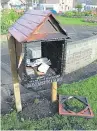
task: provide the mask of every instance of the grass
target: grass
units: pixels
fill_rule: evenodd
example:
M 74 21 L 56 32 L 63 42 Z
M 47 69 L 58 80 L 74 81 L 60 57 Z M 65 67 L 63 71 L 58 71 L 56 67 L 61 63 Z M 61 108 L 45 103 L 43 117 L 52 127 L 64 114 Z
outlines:
M 96 95 L 97 89 L 97 75 L 88 79 L 77 83 L 73 83 L 69 85 L 70 84 L 64 84 L 60 87 L 59 92 L 61 94 L 69 95 L 73 95 L 86 96 L 87 97 L 90 104 L 92 108 L 96 115 L 97 113 L 97 103 L 96 105 L 97 97 L 97 93 Z
M 74 98 L 70 98 L 72 99 L 69 99 L 63 103 L 64 105 L 64 107 L 66 110 L 70 110 L 76 112 L 76 113 L 81 111 L 81 110 L 85 109 L 85 104 L 84 104 L 78 100 Z
M 97 23 L 93 23 L 85 22 L 84 23 L 83 18 L 69 18 L 61 16 L 56 16 L 56 18 L 61 24 L 66 25 L 83 25 L 92 26 L 96 26 L 97 24 Z
M 86 80 L 79 82 L 71 84 L 63 84 L 59 89 L 58 87 L 58 92 L 59 94 L 70 95 L 75 95 L 86 96 L 88 98 L 89 104 L 90 104 L 93 111 L 95 115 L 95 117 L 91 119 L 88 119 L 79 117 L 65 116 L 61 116 L 57 114 L 52 117 L 49 117 L 38 120 L 37 121 L 33 120 L 24 120 L 23 118 L 19 119 L 17 113 L 15 111 L 10 114 L 3 116 L 2 117 L 1 126 L 2 130 L 14 130 L 12 129 L 23 130 L 21 129 L 26 130 L 96 130 L 97 128 L 97 75 L 94 76 Z

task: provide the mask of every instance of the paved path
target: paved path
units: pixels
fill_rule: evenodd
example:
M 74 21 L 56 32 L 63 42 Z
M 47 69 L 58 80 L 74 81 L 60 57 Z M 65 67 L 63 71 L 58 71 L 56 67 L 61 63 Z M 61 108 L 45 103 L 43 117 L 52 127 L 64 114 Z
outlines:
M 11 110 L 11 106 L 10 103 L 11 99 L 10 99 L 13 95 L 13 91 L 12 78 L 10 68 L 10 60 L 9 55 L 7 42 L 2 42 L 1 45 L 1 105 L 3 113 L 8 112 Z M 97 62 L 95 62 L 82 69 L 75 72 L 67 75 L 68 76 L 64 76 L 63 81 L 66 83 L 70 83 L 74 81 L 78 81 L 93 75 L 97 74 Z M 72 39 L 72 41 L 79 40 L 77 39 L 82 39 L 86 37 L 89 37 L 97 33 L 97 28 L 95 27 L 87 27 L 81 26 L 83 27 L 75 26 L 66 26 L 65 28 L 67 31 L 69 35 Z M 23 99 L 24 101 L 29 99 L 35 96 L 40 95 L 42 96 L 44 94 L 41 90 L 38 94 L 36 92 L 30 91 L 21 86 L 22 101 Z M 50 85 L 46 86 L 46 85 L 42 87 L 38 87 L 41 89 L 41 88 L 45 89 L 50 88 Z M 48 90 L 47 91 L 48 93 Z
M 97 34 L 97 26 L 80 26 L 74 25 L 76 26 L 72 25 L 70 26 L 66 26 L 64 27 L 65 29 L 68 33 L 71 38 L 72 41 L 80 40 L 86 38 L 90 37 L 96 34 Z

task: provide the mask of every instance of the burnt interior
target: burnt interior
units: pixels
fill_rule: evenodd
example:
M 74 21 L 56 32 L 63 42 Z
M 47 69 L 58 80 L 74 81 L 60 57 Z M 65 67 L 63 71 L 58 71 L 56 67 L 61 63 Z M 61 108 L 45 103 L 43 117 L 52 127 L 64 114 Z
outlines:
M 43 77 L 46 76 L 52 76 L 61 75 L 62 73 L 63 64 L 62 66 L 63 57 L 63 53 L 64 55 L 63 50 L 64 50 L 63 47 L 65 46 L 63 46 L 65 43 L 66 42 L 62 40 L 60 41 L 50 41 L 40 42 L 38 45 L 37 42 L 27 43 L 26 45 L 26 61 L 28 58 L 28 51 L 27 51 L 30 47 L 31 50 L 31 48 L 33 49 L 35 48 L 37 51 L 35 52 L 39 53 L 40 51 L 39 51 L 36 49 L 40 49 L 41 51 L 41 56 L 42 57 L 36 58 L 31 58 L 30 61 L 32 62 L 38 59 L 43 58 L 48 58 L 46 59 L 50 60 L 51 64 L 46 74 L 42 75 Z M 37 77 L 39 76 L 37 75 L 38 76 L 33 75 L 29 75 L 34 78 Z M 26 66 L 27 68 L 27 65 Z
M 61 70 L 62 56 L 62 41 L 52 41 L 48 42 L 42 42 L 42 57 L 46 57 L 51 60 L 51 67 L 55 72 L 57 74 L 61 74 Z

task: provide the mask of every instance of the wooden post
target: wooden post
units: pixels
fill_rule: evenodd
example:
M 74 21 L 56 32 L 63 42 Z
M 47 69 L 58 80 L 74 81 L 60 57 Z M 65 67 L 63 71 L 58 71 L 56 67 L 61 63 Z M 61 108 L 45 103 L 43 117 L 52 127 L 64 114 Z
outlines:
M 17 111 L 18 112 L 22 111 L 21 99 L 20 94 L 19 82 L 17 70 L 16 56 L 15 45 L 15 40 L 12 36 L 8 35 L 8 44 L 10 57 L 11 67 L 12 77 L 14 89 L 15 102 Z
M 57 82 L 52 82 L 52 102 L 55 102 L 57 99 Z

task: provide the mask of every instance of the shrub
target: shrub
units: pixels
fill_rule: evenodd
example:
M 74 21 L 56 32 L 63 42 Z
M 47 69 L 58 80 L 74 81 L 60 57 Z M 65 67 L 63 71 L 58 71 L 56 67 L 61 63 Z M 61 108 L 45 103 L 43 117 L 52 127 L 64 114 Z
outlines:
M 92 17 L 94 16 L 90 17 L 83 18 L 85 19 L 83 20 L 84 22 L 97 23 L 97 17 Z
M 77 17 L 90 16 L 92 15 L 91 11 L 80 12 L 76 11 L 67 11 L 69 12 L 65 12 L 64 16 L 69 17 Z
M 91 16 L 92 14 L 92 12 L 90 11 L 86 11 L 82 13 L 84 13 L 84 16 Z
M 79 11 L 77 12 L 81 12 L 82 6 L 81 4 L 77 4 L 75 8 Z
M 66 11 L 64 15 L 68 17 L 72 17 L 75 16 L 75 12 L 71 11 L 67 11 L 67 13 Z
M 18 13 L 14 10 L 13 9 L 9 10 L 10 9 L 6 9 L 2 11 L 1 18 L 1 34 L 6 34 L 8 32 L 8 28 L 20 17 L 22 13 Z

